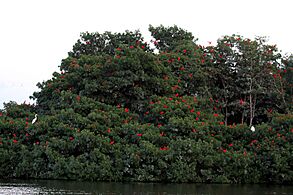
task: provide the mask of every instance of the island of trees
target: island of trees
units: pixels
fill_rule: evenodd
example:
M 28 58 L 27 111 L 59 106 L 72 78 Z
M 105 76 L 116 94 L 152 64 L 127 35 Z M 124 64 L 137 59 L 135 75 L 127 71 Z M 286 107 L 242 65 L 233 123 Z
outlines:
M 148 26 L 152 36 L 151 42 L 145 42 L 140 31 L 126 31 L 122 33 L 82 33 L 79 40 L 75 43 L 67 58 L 62 60 L 59 72 L 54 72 L 51 79 L 37 84 L 40 90 L 31 96 L 37 103 L 33 105 L 10 102 L 4 104 L 4 109 L 0 110 L 0 178 L 25 178 L 103 181 L 177 182 L 230 183 L 293 183 L 293 120 L 292 109 L 293 59 L 292 55 L 282 55 L 275 45 L 269 45 L 265 37 L 256 37 L 254 41 L 239 35 L 224 36 L 218 39 L 217 44 L 204 46 L 198 44 L 192 33 L 178 27 Z M 31 124 L 35 114 L 39 114 L 37 123 Z M 256 131 L 250 131 L 253 125 Z

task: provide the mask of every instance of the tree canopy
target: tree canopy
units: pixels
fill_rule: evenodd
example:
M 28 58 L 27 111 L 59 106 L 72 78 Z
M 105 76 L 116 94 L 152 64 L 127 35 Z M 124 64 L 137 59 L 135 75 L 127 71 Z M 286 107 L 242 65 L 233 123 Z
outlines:
M 280 183 L 293 181 L 292 146 L 293 136 L 292 93 L 292 55 L 283 56 L 275 45 L 270 45 L 265 37 L 257 37 L 253 40 L 237 35 L 222 36 L 215 45 L 201 46 L 191 33 L 176 26 L 169 27 L 149 25 L 149 30 L 153 38 L 150 43 L 145 42 L 140 31 L 117 33 L 106 32 L 82 33 L 66 58 L 62 60 L 59 71 L 53 73 L 52 78 L 36 85 L 41 89 L 30 97 L 36 101 L 36 105 L 6 103 L 4 109 L 0 111 L 0 177 L 42 178 L 53 179 L 79 179 L 90 180 L 198 182 L 242 183 L 260 183 L 267 182 Z M 36 112 L 40 119 L 34 124 L 30 123 Z M 256 132 L 249 131 L 252 125 L 256 126 Z

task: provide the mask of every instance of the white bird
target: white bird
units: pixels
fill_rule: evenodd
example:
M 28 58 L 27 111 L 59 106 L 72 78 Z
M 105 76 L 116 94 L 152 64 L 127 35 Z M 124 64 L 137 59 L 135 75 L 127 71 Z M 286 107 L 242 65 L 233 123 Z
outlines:
M 38 116 L 39 115 L 35 114 L 35 118 L 32 120 L 32 124 L 36 123 L 38 119 L 37 115 Z
M 255 131 L 255 127 L 253 126 L 251 126 L 251 131 L 254 132 Z

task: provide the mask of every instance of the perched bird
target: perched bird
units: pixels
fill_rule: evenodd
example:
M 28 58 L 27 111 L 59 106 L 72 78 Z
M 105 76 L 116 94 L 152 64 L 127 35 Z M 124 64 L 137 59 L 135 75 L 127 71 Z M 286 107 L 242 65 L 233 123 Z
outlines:
M 35 114 L 35 118 L 32 120 L 32 124 L 36 123 L 38 119 L 37 115 L 38 116 L 39 115 Z
M 254 132 L 255 131 L 255 127 L 253 126 L 251 126 L 251 131 Z

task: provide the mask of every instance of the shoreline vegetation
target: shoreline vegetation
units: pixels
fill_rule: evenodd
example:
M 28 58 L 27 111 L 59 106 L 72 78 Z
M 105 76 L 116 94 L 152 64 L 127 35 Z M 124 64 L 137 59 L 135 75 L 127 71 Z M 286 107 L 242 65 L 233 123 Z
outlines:
M 36 105 L 20 104 L 9 102 L 4 104 L 4 109 L 0 110 L 0 179 L 7 178 L 56 179 L 98 181 L 178 182 L 199 183 L 260 183 L 293 184 L 293 116 L 292 112 L 293 82 L 293 55 L 282 56 L 275 45 L 269 45 L 264 37 L 256 37 L 254 41 L 238 35 L 222 36 L 215 45 L 200 46 L 191 33 L 176 26 L 171 27 L 157 26 L 149 26 L 153 38 L 150 43 L 145 42 L 139 31 L 119 33 L 82 33 L 80 38 L 74 45 L 67 58 L 62 60 L 59 73 L 55 71 L 50 79 L 36 85 L 41 89 L 30 97 L 36 101 Z M 34 124 L 30 123 L 37 114 L 38 118 Z M 253 125 L 256 131 L 250 131 Z

